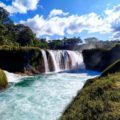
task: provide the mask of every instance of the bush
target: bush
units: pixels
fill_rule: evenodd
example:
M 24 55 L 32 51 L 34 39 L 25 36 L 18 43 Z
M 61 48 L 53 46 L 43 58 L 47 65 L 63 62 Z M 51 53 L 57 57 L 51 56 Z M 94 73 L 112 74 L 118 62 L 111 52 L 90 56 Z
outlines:
M 0 69 L 0 89 L 2 89 L 6 88 L 8 84 L 6 75 L 5 74 L 3 71 L 3 70 Z

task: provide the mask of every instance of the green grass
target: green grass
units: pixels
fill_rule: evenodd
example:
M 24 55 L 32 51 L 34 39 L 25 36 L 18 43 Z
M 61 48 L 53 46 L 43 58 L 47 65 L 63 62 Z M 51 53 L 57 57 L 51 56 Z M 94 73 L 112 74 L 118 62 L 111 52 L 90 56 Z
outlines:
M 120 73 L 114 73 L 116 74 L 107 75 L 109 76 L 99 78 L 95 78 L 89 85 L 85 85 L 85 87 L 79 92 L 77 96 L 69 106 L 68 106 L 60 119 L 61 120 L 116 120 L 120 119 Z
M 5 75 L 4 71 L 0 69 L 0 89 L 2 89 L 6 88 L 8 84 L 6 75 Z
M 60 119 L 61 120 L 120 120 L 120 60 L 118 60 L 107 68 L 102 72 L 101 76 L 93 79 L 88 80 L 81 91 L 78 92 L 78 94 L 72 102 L 66 109 Z

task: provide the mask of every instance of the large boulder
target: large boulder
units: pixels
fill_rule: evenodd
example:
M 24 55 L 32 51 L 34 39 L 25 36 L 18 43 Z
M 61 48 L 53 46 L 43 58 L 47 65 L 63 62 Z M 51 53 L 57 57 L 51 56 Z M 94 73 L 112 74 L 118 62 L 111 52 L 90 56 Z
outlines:
M 3 89 L 5 89 L 7 87 L 8 83 L 6 75 L 3 70 L 0 69 L 0 90 Z

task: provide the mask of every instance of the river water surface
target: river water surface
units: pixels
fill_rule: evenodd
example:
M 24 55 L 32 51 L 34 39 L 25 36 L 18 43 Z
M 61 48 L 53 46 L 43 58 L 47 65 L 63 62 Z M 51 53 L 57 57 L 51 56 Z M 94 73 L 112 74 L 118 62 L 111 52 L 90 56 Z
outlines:
M 37 76 L 27 77 L 23 78 L 19 78 L 16 80 L 10 80 L 13 81 L 9 83 L 9 88 L 6 90 L 1 92 L 0 95 L 0 120 L 57 120 L 60 116 L 66 107 L 73 99 L 77 94 L 77 93 L 83 86 L 86 80 L 90 78 L 94 77 L 99 74 L 97 72 L 82 70 L 76 70 L 78 71 L 73 71 L 61 73 L 45 74 Z M 10 78 L 8 79 L 12 79 L 14 78 Z

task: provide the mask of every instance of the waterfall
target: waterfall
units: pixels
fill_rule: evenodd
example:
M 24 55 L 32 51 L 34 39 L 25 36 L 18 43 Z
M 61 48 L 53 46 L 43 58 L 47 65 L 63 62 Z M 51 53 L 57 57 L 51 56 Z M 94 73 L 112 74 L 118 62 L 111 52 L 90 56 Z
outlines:
M 65 70 L 80 69 L 80 68 L 83 69 L 86 67 L 84 65 L 82 53 L 78 51 L 62 50 L 50 50 L 44 51 L 46 50 L 41 50 L 41 53 L 43 58 L 45 70 L 45 74 L 46 73 L 53 71 L 53 68 L 51 71 L 51 67 L 53 67 L 55 72 L 63 71 Z M 6 71 L 4 71 L 7 77 L 9 82 L 18 82 L 18 79 L 22 78 L 22 76 L 16 74 L 10 73 Z M 52 66 L 50 65 L 51 63 L 52 65 Z M 48 57 L 47 55 L 48 52 Z M 49 61 L 48 59 L 49 57 Z
M 56 72 L 63 70 L 67 70 L 80 68 L 84 68 L 84 64 L 82 55 L 81 53 L 77 51 L 63 50 L 58 50 L 56 51 L 52 50 L 48 50 L 48 52 L 52 60 L 54 68 Z
M 52 60 L 54 67 L 54 68 L 57 73 L 60 69 L 59 66 L 58 55 L 60 54 L 56 54 L 56 51 L 50 50 L 48 50 L 49 53 L 52 59 Z
M 70 58 L 69 60 L 69 55 L 67 51 L 62 51 L 63 56 L 64 60 L 64 69 L 67 70 L 70 68 L 69 62 Z
M 77 51 L 67 51 L 70 57 L 72 63 L 71 64 L 71 65 L 73 69 L 76 68 L 86 68 L 84 66 L 83 57 L 81 53 Z
M 80 69 L 78 68 L 84 69 L 85 67 L 84 65 L 82 53 L 77 51 L 63 50 L 47 50 L 48 52 L 48 56 L 50 56 L 50 58 L 53 64 L 54 70 L 56 72 L 62 71 L 65 70 Z M 4 71 L 7 77 L 9 83 L 10 82 L 20 82 L 18 81 L 24 77 L 26 76 L 23 76 L 15 74 L 5 71 Z M 46 52 L 47 53 L 45 50 L 41 50 L 41 53 L 43 58 L 45 70 L 45 73 L 50 72 L 51 72 L 49 67 L 50 65 L 49 66 L 50 62 L 49 64 L 48 59 Z
M 43 57 L 45 69 L 45 73 L 50 72 L 48 62 L 47 56 L 45 51 L 43 50 L 41 50 L 41 52 Z

